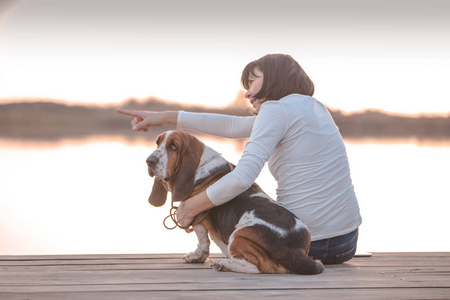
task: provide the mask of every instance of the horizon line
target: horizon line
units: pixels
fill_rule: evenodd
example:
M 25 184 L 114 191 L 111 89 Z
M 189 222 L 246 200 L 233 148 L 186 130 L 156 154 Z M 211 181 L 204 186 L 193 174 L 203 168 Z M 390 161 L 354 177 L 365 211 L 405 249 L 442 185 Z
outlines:
M 62 99 L 39 97 L 24 97 L 4 98 L 0 98 L 0 105 L 5 105 L 17 103 L 53 103 L 71 106 L 81 106 L 107 108 L 114 107 L 119 108 L 118 105 L 123 105 L 130 101 L 135 101 L 138 103 L 143 103 L 154 100 L 176 105 L 176 104 L 187 107 L 198 107 L 216 109 L 227 108 L 232 107 L 236 99 L 225 105 L 217 106 L 211 106 L 195 103 L 184 103 L 179 101 L 164 99 L 157 96 L 149 96 L 145 98 L 140 98 L 130 97 L 119 102 L 98 103 L 94 102 L 71 101 Z M 341 113 L 346 116 L 356 114 L 360 114 L 373 111 L 373 112 L 377 112 L 391 116 L 410 117 L 414 118 L 425 117 L 443 117 L 445 118 L 450 117 L 450 111 L 446 112 L 429 112 L 407 113 L 397 112 L 385 110 L 385 109 L 369 107 L 362 109 L 349 111 L 325 105 L 327 108 L 332 111 Z M 244 109 L 247 105 L 243 104 L 242 106 Z

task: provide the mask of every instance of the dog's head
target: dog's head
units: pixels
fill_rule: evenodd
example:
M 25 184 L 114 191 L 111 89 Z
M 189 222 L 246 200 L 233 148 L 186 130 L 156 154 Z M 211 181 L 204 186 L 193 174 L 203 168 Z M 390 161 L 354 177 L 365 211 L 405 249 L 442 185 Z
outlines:
M 188 199 L 193 190 L 194 184 L 195 172 L 199 164 L 204 148 L 204 144 L 191 134 L 178 130 L 165 132 L 158 136 L 157 141 L 157 148 L 147 159 L 148 171 L 150 176 L 155 178 L 152 191 L 149 197 L 149 203 L 155 206 L 162 206 L 166 201 L 168 191 L 172 192 L 172 201 L 182 201 Z

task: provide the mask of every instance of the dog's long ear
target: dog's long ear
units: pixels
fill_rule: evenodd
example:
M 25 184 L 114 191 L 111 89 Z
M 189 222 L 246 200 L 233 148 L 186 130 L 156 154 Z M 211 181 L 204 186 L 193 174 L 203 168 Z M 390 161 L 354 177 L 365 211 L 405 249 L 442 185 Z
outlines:
M 153 185 L 152 191 L 148 199 L 149 203 L 154 206 L 158 207 L 164 205 L 166 201 L 167 197 L 167 190 L 161 181 L 155 178 Z
M 194 187 L 195 172 L 200 162 L 200 159 L 203 152 L 204 147 L 203 143 L 199 142 L 196 138 L 192 136 L 188 136 L 186 137 L 191 141 L 185 145 L 187 149 L 183 149 L 184 153 L 181 157 L 181 162 L 174 181 L 172 187 L 172 201 L 183 201 L 190 197 L 193 191 Z
M 172 201 L 182 201 L 187 199 L 191 194 L 193 190 L 194 186 L 195 172 L 198 165 L 199 161 L 197 160 L 189 154 L 188 154 L 183 157 L 178 172 L 173 184 Z

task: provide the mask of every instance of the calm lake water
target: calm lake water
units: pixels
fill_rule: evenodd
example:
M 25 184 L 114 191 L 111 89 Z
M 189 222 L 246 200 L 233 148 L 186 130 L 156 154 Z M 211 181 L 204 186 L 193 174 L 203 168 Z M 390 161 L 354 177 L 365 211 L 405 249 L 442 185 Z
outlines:
M 148 177 L 145 159 L 154 149 L 154 140 L 139 140 L 131 142 L 120 138 L 96 137 L 83 140 L 67 140 L 56 142 L 40 142 L 0 140 L 0 255 L 44 254 L 145 253 L 184 253 L 195 249 L 197 242 L 195 234 L 188 234 L 179 229 L 170 231 L 164 228 L 162 222 L 169 212 L 170 201 L 162 208 L 151 207 L 146 200 L 151 190 L 152 180 Z M 392 251 L 450 251 L 450 239 L 448 239 L 450 202 L 450 144 L 419 145 L 413 142 L 354 142 L 345 140 L 354 184 L 359 201 L 363 222 L 360 231 L 359 252 Z M 237 163 L 244 144 L 225 139 L 201 138 L 206 144 L 218 150 L 231 162 Z M 257 181 L 270 196 L 275 197 L 276 184 L 266 167 Z M 221 252 L 214 244 L 211 252 Z

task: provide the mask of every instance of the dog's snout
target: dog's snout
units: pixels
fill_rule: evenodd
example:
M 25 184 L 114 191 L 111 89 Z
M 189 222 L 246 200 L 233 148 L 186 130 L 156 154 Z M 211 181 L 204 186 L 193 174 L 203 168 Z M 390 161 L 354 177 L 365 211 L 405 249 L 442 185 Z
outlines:
M 153 166 L 157 164 L 159 160 L 156 156 L 152 155 L 150 155 L 147 159 L 146 161 L 149 166 L 153 165 Z

